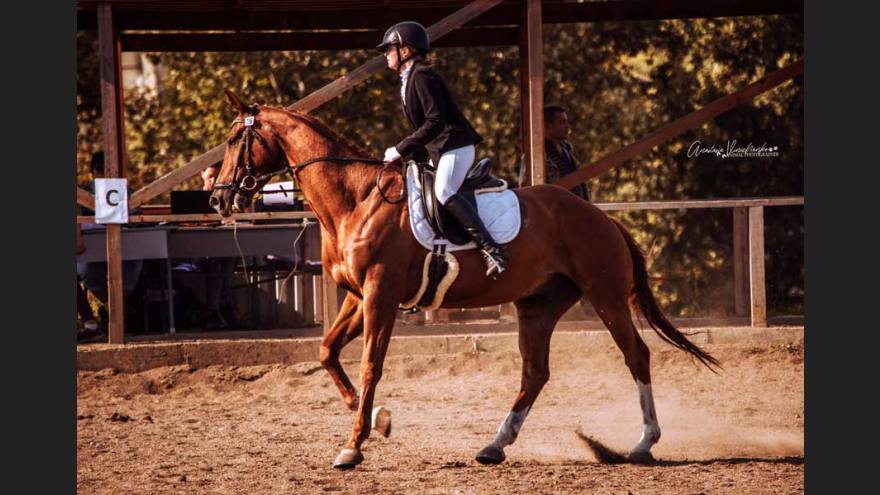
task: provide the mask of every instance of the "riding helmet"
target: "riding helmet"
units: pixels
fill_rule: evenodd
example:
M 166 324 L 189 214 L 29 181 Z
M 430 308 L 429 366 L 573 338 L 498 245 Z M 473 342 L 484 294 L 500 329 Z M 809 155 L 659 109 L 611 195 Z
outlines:
M 384 52 L 388 46 L 395 45 L 406 44 L 411 46 L 422 52 L 427 52 L 430 46 L 429 35 L 427 31 L 423 25 L 417 22 L 411 21 L 404 21 L 391 26 L 384 34 L 382 42 L 376 48 L 379 52 Z

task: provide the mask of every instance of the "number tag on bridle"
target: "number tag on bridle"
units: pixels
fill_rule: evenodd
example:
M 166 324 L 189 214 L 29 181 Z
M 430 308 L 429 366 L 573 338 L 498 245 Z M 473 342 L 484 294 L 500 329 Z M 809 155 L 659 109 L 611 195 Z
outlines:
M 255 117 L 253 116 L 246 116 L 244 120 L 244 125 L 247 127 L 252 127 L 255 121 Z

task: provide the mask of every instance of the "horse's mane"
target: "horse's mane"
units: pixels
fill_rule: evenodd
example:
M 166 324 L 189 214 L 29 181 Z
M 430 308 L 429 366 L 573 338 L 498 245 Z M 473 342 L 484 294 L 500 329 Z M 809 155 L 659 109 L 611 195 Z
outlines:
M 315 116 L 297 111 L 276 107 L 269 107 L 274 109 L 279 110 L 288 114 L 295 118 L 305 121 L 311 128 L 326 138 L 337 144 L 341 145 L 350 149 L 359 157 L 368 158 L 375 158 L 373 154 L 366 151 L 362 148 L 348 139 L 340 135 L 319 118 Z

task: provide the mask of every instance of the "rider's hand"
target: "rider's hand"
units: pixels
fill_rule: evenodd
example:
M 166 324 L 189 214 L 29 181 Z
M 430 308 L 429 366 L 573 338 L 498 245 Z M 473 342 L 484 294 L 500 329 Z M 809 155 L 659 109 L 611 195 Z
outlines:
M 201 176 L 203 179 L 203 185 L 202 189 L 205 191 L 212 191 L 214 183 L 219 171 L 219 167 L 210 167 L 201 172 Z
M 385 152 L 383 161 L 386 163 L 391 163 L 395 161 L 400 159 L 401 157 L 400 153 L 397 151 L 395 147 L 389 147 Z

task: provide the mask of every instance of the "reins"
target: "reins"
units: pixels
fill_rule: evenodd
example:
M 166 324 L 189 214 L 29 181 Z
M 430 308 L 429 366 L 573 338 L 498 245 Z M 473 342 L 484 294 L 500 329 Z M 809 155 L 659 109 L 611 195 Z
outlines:
M 245 128 L 243 153 L 240 154 L 233 177 L 232 183 L 226 184 L 215 184 L 213 189 L 230 189 L 236 194 L 239 190 L 249 192 L 253 191 L 261 181 L 271 179 L 277 176 L 289 173 L 298 181 L 297 175 L 299 171 L 312 164 L 322 162 L 384 164 L 377 174 L 376 181 L 376 187 L 383 200 L 391 204 L 397 204 L 403 200 L 405 187 L 397 200 L 392 201 L 385 194 L 381 187 L 381 179 L 384 171 L 392 165 L 377 159 L 358 157 L 321 156 L 303 161 L 294 165 L 290 165 L 283 159 L 284 166 L 279 170 L 254 177 L 252 139 L 260 140 L 275 162 L 280 162 L 268 146 L 264 138 L 255 130 L 256 118 L 253 113 L 243 119 L 235 119 L 231 125 L 244 124 Z M 246 175 L 239 180 L 236 180 L 237 172 L 243 168 Z M 286 193 L 283 189 L 279 191 L 263 192 L 263 194 Z M 405 179 L 404 172 L 405 168 L 401 166 L 400 173 L 401 177 Z M 243 167 L 241 161 L 246 160 Z

